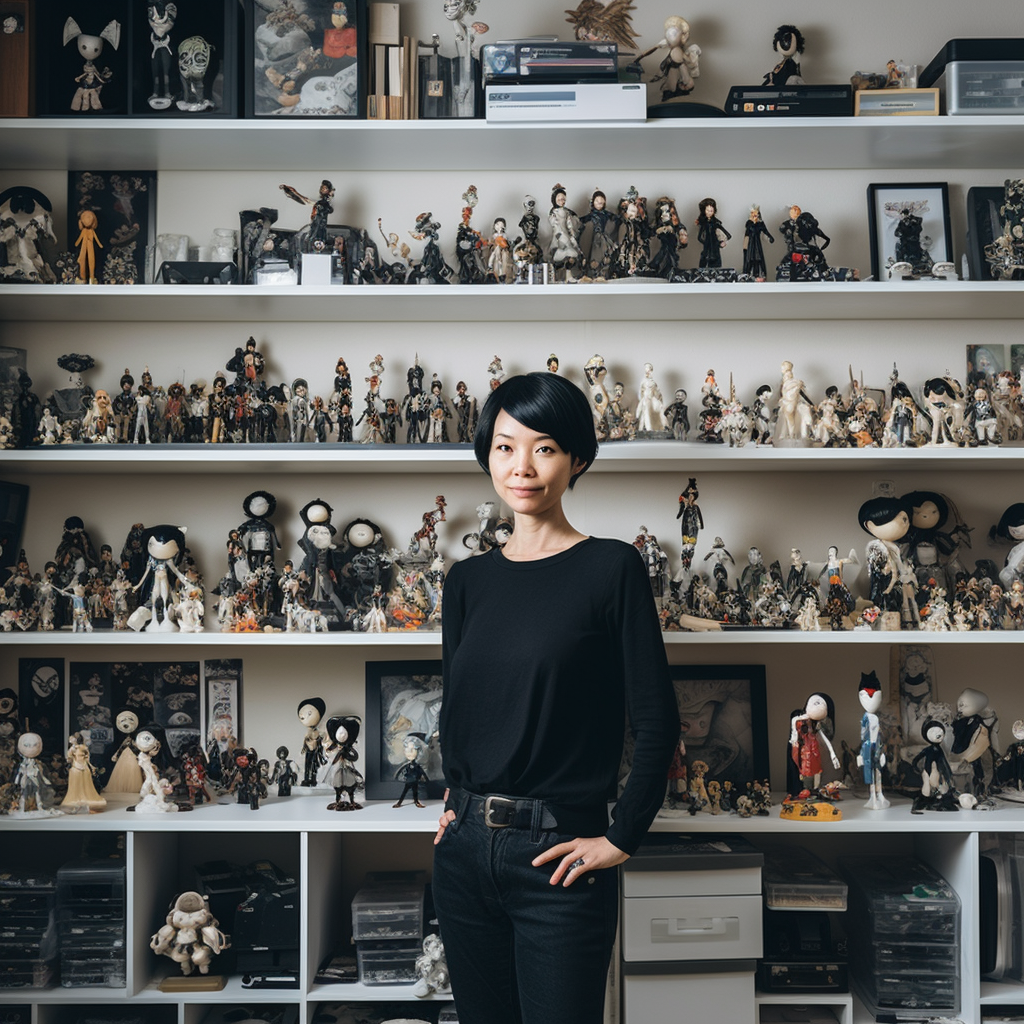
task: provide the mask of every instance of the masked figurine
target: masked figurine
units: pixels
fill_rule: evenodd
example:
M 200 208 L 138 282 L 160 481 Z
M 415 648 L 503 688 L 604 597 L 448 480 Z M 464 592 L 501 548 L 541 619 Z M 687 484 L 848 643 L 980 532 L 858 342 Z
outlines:
M 306 727 L 302 746 L 304 757 L 304 773 L 300 786 L 305 787 L 316 787 L 318 769 L 326 763 L 324 748 L 324 735 L 319 726 L 327 707 L 322 698 L 312 697 L 304 700 L 299 704 L 297 713 L 300 723 Z
M 870 674 L 862 674 L 858 690 L 858 697 L 864 712 L 861 722 L 861 745 L 856 764 L 862 769 L 864 782 L 869 786 L 869 798 L 865 804 L 868 809 L 876 810 L 888 808 L 891 804 L 882 794 L 881 770 L 886 764 L 886 757 L 881 739 L 878 714 L 882 701 L 881 684 L 873 670 Z
M 205 82 L 213 60 L 214 46 L 201 36 L 196 35 L 183 40 L 178 47 L 178 70 L 183 95 L 177 102 L 177 108 L 182 111 L 199 112 L 211 109 L 215 104 L 206 94 Z

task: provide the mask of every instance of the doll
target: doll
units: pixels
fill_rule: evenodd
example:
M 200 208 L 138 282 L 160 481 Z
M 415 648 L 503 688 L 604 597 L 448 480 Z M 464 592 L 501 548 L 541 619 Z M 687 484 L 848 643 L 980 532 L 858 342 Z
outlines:
M 106 807 L 107 801 L 97 791 L 93 780 L 99 770 L 92 765 L 89 755 L 89 748 L 82 740 L 81 734 L 75 734 L 69 738 L 69 745 L 67 753 L 68 781 L 68 790 L 60 806 L 78 810 L 99 811 Z
M 194 806 L 212 801 L 212 797 L 206 785 L 207 771 L 207 756 L 200 743 L 192 743 L 182 755 L 182 781 L 188 793 L 189 803 Z
M 469 393 L 467 384 L 461 380 L 456 383 L 456 393 L 451 402 L 456 414 L 457 438 L 460 443 L 471 443 L 474 438 L 479 412 L 476 398 Z
M 977 689 L 965 688 L 957 699 L 956 716 L 952 724 L 953 740 L 950 749 L 951 753 L 959 755 L 972 772 L 972 791 L 979 800 L 985 799 L 995 785 L 995 768 L 999 755 L 995 747 L 996 716 L 988 705 L 988 696 Z M 991 773 L 986 784 L 984 760 L 990 762 Z
M 1014 740 L 1000 760 L 1001 764 L 1010 764 L 1010 775 L 1008 780 L 1017 793 L 1024 791 L 1024 720 L 1018 719 L 1012 724 L 1012 733 Z
M 659 432 L 664 432 L 665 427 L 663 414 L 664 404 L 660 389 L 653 376 L 653 365 L 647 361 L 644 365 L 644 376 L 639 389 L 639 399 L 636 412 L 637 430 L 650 433 Z
M 160 738 L 164 731 L 159 727 L 151 724 L 139 730 L 135 735 L 134 744 L 143 778 L 140 794 L 141 800 L 132 809 L 139 813 L 160 813 L 175 812 L 179 810 L 178 805 L 169 798 L 173 792 L 174 787 L 167 777 L 166 771 L 170 767 L 165 750 L 165 744 Z
M 71 40 L 76 39 L 78 52 L 85 62 L 82 73 L 74 79 L 78 87 L 71 102 L 70 109 L 74 111 L 103 110 L 99 95 L 104 85 L 111 80 L 113 74 L 109 67 L 99 69 L 94 62 L 99 58 L 103 51 L 105 42 L 109 43 L 116 51 L 119 47 L 121 26 L 117 20 L 110 21 L 98 35 L 84 34 L 72 16 L 67 18 L 63 28 L 63 46 L 67 45 Z
M 238 529 L 239 539 L 244 548 L 250 570 L 254 571 L 262 567 L 267 559 L 273 564 L 273 551 L 282 548 L 273 524 L 269 519 L 276 509 L 276 498 L 267 491 L 255 491 L 246 497 L 243 503 L 243 512 L 248 518 Z
M 669 16 L 664 22 L 664 35 L 659 44 L 639 56 L 638 60 L 659 49 L 664 49 L 668 51 L 659 66 L 659 72 L 651 82 L 663 81 L 661 99 L 663 103 L 674 97 L 687 95 L 693 91 L 695 78 L 699 76 L 699 58 L 702 50 L 694 43 L 689 43 L 690 24 L 681 16 Z
M 54 797 L 53 784 L 44 771 L 39 759 L 43 748 L 42 738 L 37 732 L 25 731 L 17 740 L 17 750 L 20 760 L 12 778 L 12 789 L 16 797 L 17 813 L 24 815 L 48 815 L 59 813 L 52 808 Z
M 248 804 L 251 810 L 259 810 L 260 800 L 268 795 L 263 775 L 268 765 L 265 760 L 260 760 L 255 748 L 236 747 L 232 752 L 233 768 L 227 788 L 228 793 L 236 793 L 236 801 L 240 804 Z
M 646 209 L 646 198 L 640 195 L 635 186 L 631 186 L 620 200 L 618 208 L 618 215 L 623 227 L 622 237 L 613 257 L 613 273 L 616 278 L 630 277 L 646 274 L 650 261 L 650 227 L 648 223 Z
M 773 39 L 773 49 L 780 55 L 781 59 L 772 70 L 764 75 L 763 85 L 778 88 L 804 84 L 800 71 L 800 64 L 793 58 L 804 52 L 805 40 L 803 34 L 794 25 L 782 25 L 777 29 Z
M 197 967 L 200 974 L 208 975 L 213 956 L 230 947 L 228 939 L 219 929 L 219 923 L 209 910 L 209 897 L 194 891 L 186 891 L 175 898 L 170 907 L 164 925 L 151 938 L 150 947 L 155 953 L 167 956 L 179 964 L 182 974 L 189 976 Z
M 955 503 L 950 497 L 939 492 L 927 490 L 915 490 L 901 496 L 910 509 L 911 527 L 900 546 L 916 565 L 921 566 L 927 563 L 923 546 L 932 545 L 941 567 L 937 581 L 946 586 L 947 592 L 952 592 L 960 575 L 967 572 L 959 557 L 960 545 L 970 546 L 970 528 L 965 524 Z
M 287 797 L 291 795 L 292 788 L 298 780 L 298 771 L 296 763 L 288 757 L 289 753 L 288 747 L 282 745 L 276 749 L 276 759 L 270 777 L 270 783 L 278 785 L 277 793 L 278 797 Z
M 152 92 L 147 102 L 152 109 L 159 110 L 167 109 L 172 103 L 171 80 L 172 53 L 170 34 L 174 26 L 177 14 L 177 5 L 159 0 L 153 0 L 147 4 L 147 19 L 150 29 Z
M 443 943 L 439 934 L 430 934 L 424 937 L 422 944 L 423 951 L 416 959 L 416 970 L 419 977 L 412 990 L 414 995 L 421 998 L 429 996 L 434 993 L 443 994 L 450 992 L 450 982 Z
M 307 728 L 301 745 L 304 755 L 304 772 L 300 787 L 315 787 L 317 783 L 317 773 L 319 768 L 327 763 L 324 751 L 324 734 L 319 728 L 319 724 L 326 710 L 326 705 L 321 697 L 309 697 L 300 702 L 297 712 L 300 723 Z
M 305 532 L 298 544 L 305 554 L 300 571 L 308 582 L 307 598 L 309 607 L 326 615 L 337 624 L 347 622 L 348 613 L 336 588 L 339 571 L 337 559 L 337 547 L 333 540 L 337 530 L 329 520 L 334 509 L 321 499 L 313 499 L 298 512 L 305 526 Z
M 326 728 L 329 741 L 325 754 L 335 753 L 328 770 L 328 779 L 335 792 L 336 800 L 327 806 L 327 810 L 348 811 L 361 809 L 362 805 L 355 801 L 355 791 L 363 785 L 363 776 L 354 766 L 359 756 L 354 746 L 360 731 L 361 720 L 360 716 L 337 716 L 329 719 Z M 347 794 L 347 799 L 343 800 L 342 793 Z
M 840 761 L 831 743 L 828 731 L 834 722 L 834 705 L 831 697 L 825 693 L 817 692 L 810 695 L 803 709 L 795 711 L 791 718 L 791 728 L 789 740 L 792 765 L 787 773 L 790 777 L 789 796 L 805 800 L 819 787 L 823 768 L 819 739 L 828 750 L 833 768 L 840 769 Z
M 688 414 L 687 395 L 685 389 L 680 388 L 675 390 L 672 402 L 664 410 L 665 421 L 674 440 L 681 441 L 687 441 L 690 426 Z
M 510 244 L 507 234 L 507 223 L 504 217 L 498 217 L 493 221 L 488 260 L 488 277 L 496 283 L 501 284 L 512 284 L 515 279 L 515 273 Z
M 403 746 L 405 761 L 397 770 L 394 777 L 404 783 L 403 790 L 393 808 L 400 808 L 410 790 L 416 807 L 423 808 L 424 804 L 419 800 L 419 788 L 421 784 L 425 785 L 429 780 L 427 773 L 419 762 L 419 758 L 426 751 L 426 738 L 423 732 L 411 732 L 406 734 Z
M 542 253 L 538 242 L 540 223 L 540 218 L 536 211 L 537 200 L 532 195 L 526 194 L 523 201 L 523 214 L 518 224 L 522 235 L 517 237 L 512 245 L 513 260 L 520 275 L 524 272 L 527 266 L 538 264 L 541 260 Z
M 990 539 L 1001 538 L 1011 541 L 1014 545 L 1005 559 L 1004 566 L 999 572 L 999 578 L 1005 590 L 1009 591 L 1017 581 L 1024 580 L 1024 503 L 1014 503 L 1006 508 L 997 524 L 990 529 L 989 534 Z
M 724 227 L 717 216 L 718 211 L 716 199 L 708 197 L 699 202 L 699 214 L 695 224 L 698 228 L 698 241 L 703 245 L 699 263 L 700 268 L 720 268 L 722 264 L 721 250 L 732 236 Z
M 756 203 L 750 206 L 749 217 L 745 226 L 743 248 L 744 252 L 743 267 L 743 273 L 759 281 L 766 279 L 767 271 L 761 236 L 766 237 L 770 243 L 774 244 L 774 239 L 761 217 L 760 208 Z
M 589 249 L 585 264 L 585 275 L 596 280 L 603 280 L 609 275 L 613 256 L 618 242 L 618 232 L 621 221 L 620 217 L 613 211 L 608 209 L 606 193 L 596 189 L 591 196 L 589 212 L 580 218 L 581 226 L 592 225 Z
M 688 484 L 679 497 L 679 507 L 676 518 L 681 520 L 682 542 L 684 546 L 695 547 L 700 529 L 704 529 L 704 524 L 701 511 L 697 501 L 699 494 L 695 478 L 689 478 Z
M 417 216 L 414 231 L 409 232 L 414 239 L 425 242 L 422 257 L 419 263 L 415 265 L 408 279 L 410 283 L 448 284 L 455 273 L 442 257 L 438 243 L 440 223 L 433 220 L 433 212 L 425 211 Z
M 129 625 L 137 631 L 155 632 L 159 631 L 172 632 L 178 629 L 174 619 L 174 602 L 176 593 L 171 587 L 168 572 L 172 573 L 187 589 L 191 589 L 192 581 L 177 567 L 184 558 L 186 528 L 164 524 L 146 529 L 143 534 L 143 543 L 148 554 L 146 568 L 140 581 L 133 588 L 133 592 L 139 592 L 152 572 L 153 578 L 148 591 L 144 591 L 139 608 L 129 617 Z
M 867 546 L 866 554 L 871 582 L 871 601 L 885 611 L 899 612 L 903 628 L 913 628 L 920 620 L 916 597 L 916 577 L 911 566 L 905 561 L 898 546 L 910 529 L 910 509 L 903 499 L 877 497 L 870 499 L 861 506 L 858 516 L 861 527 L 874 538 Z
M 960 806 L 955 802 L 951 770 L 942 745 L 947 730 L 939 720 L 929 719 L 922 725 L 922 733 L 927 745 L 916 755 L 910 766 L 921 774 L 921 793 L 913 800 L 912 813 L 919 814 L 926 810 L 958 812 Z
M 291 186 L 282 184 L 278 187 L 296 203 L 311 206 L 309 231 L 303 251 L 310 253 L 320 253 L 327 249 L 328 243 L 327 223 L 330 215 L 335 211 L 331 202 L 335 193 L 334 185 L 328 179 L 322 179 L 316 200 L 305 196 Z
M 466 284 L 482 283 L 485 278 L 485 271 L 481 252 L 484 242 L 480 233 L 471 226 L 472 213 L 478 202 L 478 194 L 476 186 L 470 185 L 462 196 L 464 205 L 462 210 L 461 221 L 456 234 L 456 255 L 459 266 L 459 283 Z
M 655 201 L 653 213 L 653 233 L 659 244 L 659 251 L 651 260 L 649 269 L 651 273 L 671 281 L 678 271 L 679 250 L 686 247 L 688 243 L 688 236 L 685 227 L 681 222 L 673 199 L 663 196 Z
M 574 211 L 566 205 L 567 195 L 565 188 L 560 184 L 555 184 L 551 194 L 551 206 L 548 219 L 552 232 L 550 255 L 550 261 L 556 270 L 565 281 L 578 276 L 577 269 L 582 266 L 585 258 L 578 241 L 582 228 L 581 220 Z
M 931 422 L 930 446 L 962 446 L 962 438 L 966 408 L 965 395 L 962 385 L 951 376 L 929 378 L 923 385 L 922 392 L 927 415 Z
M 862 770 L 863 778 L 869 789 L 869 798 L 865 804 L 868 809 L 877 810 L 888 808 L 891 803 L 882 794 L 881 770 L 886 764 L 886 756 L 881 741 L 878 713 L 882 702 L 881 685 L 874 670 L 869 674 L 862 673 L 857 695 L 864 712 L 861 721 L 861 744 L 856 763 Z

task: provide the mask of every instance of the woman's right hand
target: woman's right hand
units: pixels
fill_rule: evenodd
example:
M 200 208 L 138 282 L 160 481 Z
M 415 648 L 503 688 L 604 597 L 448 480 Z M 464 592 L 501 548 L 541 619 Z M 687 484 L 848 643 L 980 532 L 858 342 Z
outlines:
M 434 839 L 434 845 L 437 845 L 441 840 L 448 825 L 456 819 L 456 813 L 453 809 L 444 811 L 439 819 L 439 827 Z

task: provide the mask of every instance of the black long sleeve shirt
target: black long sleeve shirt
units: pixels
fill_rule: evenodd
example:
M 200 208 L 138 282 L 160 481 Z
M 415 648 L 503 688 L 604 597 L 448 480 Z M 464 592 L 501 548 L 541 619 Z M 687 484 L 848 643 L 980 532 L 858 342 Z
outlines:
M 679 731 L 678 712 L 650 584 L 641 558 L 633 546 L 618 540 L 587 538 L 566 551 L 534 561 L 511 561 L 497 550 L 456 563 L 446 577 L 442 623 L 444 698 L 438 726 L 447 784 L 474 793 L 539 798 L 567 808 L 594 808 L 613 794 L 623 744 L 625 711 L 636 737 L 632 770 L 606 836 L 617 848 L 631 855 L 642 840 L 664 798 L 667 771 Z

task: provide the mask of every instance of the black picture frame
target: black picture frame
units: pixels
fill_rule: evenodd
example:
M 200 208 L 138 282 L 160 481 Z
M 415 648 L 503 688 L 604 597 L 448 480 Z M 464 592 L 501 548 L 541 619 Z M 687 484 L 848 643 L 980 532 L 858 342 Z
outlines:
M 426 748 L 419 761 L 426 771 L 429 781 L 419 795 L 438 800 L 443 796 L 445 785 L 437 736 L 437 723 L 441 705 L 442 665 L 441 660 L 409 660 L 405 661 L 367 662 L 365 668 L 365 791 L 368 799 L 397 799 L 403 791 L 403 783 L 394 777 L 405 761 L 403 750 L 404 738 L 409 733 L 422 733 L 426 738 Z
M 1004 222 L 1000 211 L 1005 199 L 1005 186 L 974 186 L 967 190 L 967 234 L 966 245 L 968 268 L 971 280 L 999 280 L 986 258 L 986 248 L 1004 233 Z
M 923 246 L 933 263 L 954 261 L 947 182 L 901 183 L 873 183 L 868 185 L 867 196 L 871 266 L 872 277 L 876 280 L 888 280 L 888 268 L 897 261 L 897 239 L 895 232 L 900 220 L 900 209 L 910 209 L 922 219 L 921 237 L 931 242 Z
M 84 210 L 92 210 L 96 216 L 95 234 L 103 248 L 96 250 L 96 275 L 100 283 L 146 283 L 147 249 L 156 243 L 156 172 L 143 170 L 97 171 L 80 170 L 68 172 L 67 224 L 69 248 L 75 248 L 80 232 L 79 219 Z
M 12 576 L 12 571 L 19 561 L 25 519 L 28 505 L 29 491 L 28 485 L 6 481 L 0 481 L 0 586 Z
M 306 0 L 304 13 L 292 15 L 289 21 L 274 20 L 286 12 L 284 0 L 245 0 L 245 53 L 244 72 L 245 114 L 246 118 L 366 119 L 366 89 L 368 58 L 368 28 L 366 0 L 345 0 L 348 22 L 341 31 L 332 27 L 332 15 L 336 0 Z
M 131 6 L 127 0 L 91 0 L 86 5 L 79 0 L 51 0 L 46 6 L 46 17 L 39 17 L 36 29 L 36 83 L 37 113 L 41 116 L 76 118 L 105 118 L 126 116 L 128 111 L 130 30 Z M 85 59 L 79 50 L 80 35 L 64 43 L 65 29 L 69 18 L 73 18 L 83 34 L 101 38 L 106 32 L 101 53 L 92 62 L 94 67 L 105 79 L 89 78 Z M 120 29 L 114 33 L 107 29 L 115 22 Z
M 130 30 L 130 79 L 129 112 L 133 117 L 202 119 L 211 118 L 234 118 L 239 116 L 240 70 L 238 55 L 241 33 L 241 5 L 235 0 L 224 0 L 212 3 L 207 0 L 175 0 L 176 16 L 169 31 L 159 33 L 160 45 L 154 45 L 155 34 L 149 23 L 146 3 L 133 8 Z M 180 71 L 181 45 L 197 38 L 204 40 L 211 48 L 209 64 L 200 84 L 198 78 L 188 95 Z

